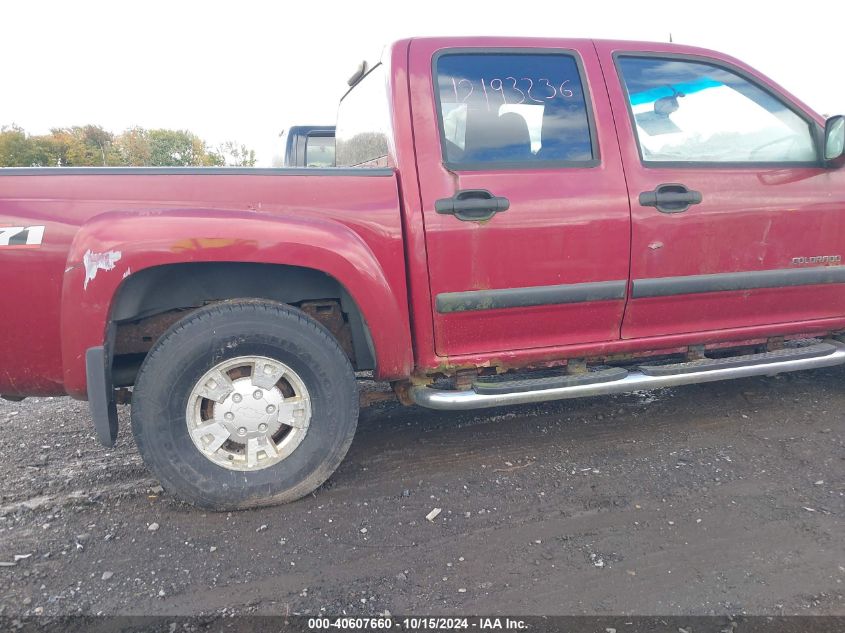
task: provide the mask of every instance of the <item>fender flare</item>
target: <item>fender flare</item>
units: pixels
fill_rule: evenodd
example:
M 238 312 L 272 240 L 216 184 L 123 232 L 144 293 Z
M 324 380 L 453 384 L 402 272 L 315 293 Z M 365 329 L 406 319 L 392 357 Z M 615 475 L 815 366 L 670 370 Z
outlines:
M 361 236 L 340 222 L 321 218 L 272 215 L 252 211 L 208 209 L 182 209 L 165 211 L 109 212 L 92 218 L 76 234 L 68 254 L 62 290 L 61 313 L 62 356 L 65 388 L 73 397 L 86 397 L 85 355 L 89 348 L 108 345 L 110 316 L 114 299 L 125 278 L 144 269 L 169 264 L 212 262 L 243 262 L 297 266 L 323 272 L 336 280 L 356 303 L 368 327 L 374 347 L 378 377 L 386 379 L 405 377 L 411 373 L 412 359 L 408 309 L 405 288 L 394 288 L 376 256 Z

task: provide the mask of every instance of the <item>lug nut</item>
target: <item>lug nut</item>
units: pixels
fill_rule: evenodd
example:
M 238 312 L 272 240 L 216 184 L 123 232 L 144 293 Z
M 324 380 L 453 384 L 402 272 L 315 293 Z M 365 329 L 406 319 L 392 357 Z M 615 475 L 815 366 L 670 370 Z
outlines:
M 225 419 L 230 421 L 234 419 L 235 415 L 231 412 L 227 412 L 223 415 Z
M 274 405 L 271 404 L 266 407 L 266 411 L 269 415 L 270 414 L 274 413 L 276 409 Z
M 263 423 L 258 426 L 260 432 L 265 432 L 267 429 L 267 425 Z
M 248 430 L 244 427 L 240 427 L 238 430 L 238 434 L 242 436 L 246 435 L 247 431 Z
M 242 401 L 242 397 L 241 395 L 236 393 L 232 396 L 233 402 L 238 403 Z
M 257 400 L 263 398 L 263 393 L 261 390 L 257 390 L 253 393 L 253 397 Z

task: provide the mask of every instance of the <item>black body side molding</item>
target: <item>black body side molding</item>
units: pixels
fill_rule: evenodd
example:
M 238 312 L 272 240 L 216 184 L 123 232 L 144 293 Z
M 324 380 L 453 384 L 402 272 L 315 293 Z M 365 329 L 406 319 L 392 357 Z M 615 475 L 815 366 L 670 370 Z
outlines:
M 804 268 L 776 269 L 727 273 L 708 274 L 660 278 L 634 279 L 633 284 L 632 299 L 712 292 L 720 292 L 813 285 L 845 283 L 845 265 Z
M 550 286 L 544 286 L 440 293 L 436 297 L 436 308 L 439 314 L 447 313 L 498 309 L 599 301 L 618 300 L 625 298 L 627 284 L 626 280 L 591 282 Z

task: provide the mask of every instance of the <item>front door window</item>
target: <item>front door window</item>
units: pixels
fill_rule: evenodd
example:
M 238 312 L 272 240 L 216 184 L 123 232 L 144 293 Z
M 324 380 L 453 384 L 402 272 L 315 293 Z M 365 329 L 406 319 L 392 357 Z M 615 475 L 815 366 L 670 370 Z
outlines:
M 773 95 L 735 73 L 719 66 L 695 61 L 666 58 L 622 56 L 618 62 L 635 124 L 641 158 L 644 162 L 725 163 L 814 163 L 819 160 L 810 124 Z

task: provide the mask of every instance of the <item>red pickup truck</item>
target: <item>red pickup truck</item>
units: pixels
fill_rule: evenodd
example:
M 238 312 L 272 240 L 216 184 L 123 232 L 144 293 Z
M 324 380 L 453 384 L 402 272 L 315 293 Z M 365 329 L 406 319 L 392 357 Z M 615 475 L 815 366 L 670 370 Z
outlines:
M 674 45 L 612 41 L 504 38 L 433 38 L 401 40 L 388 48 L 381 63 L 358 76 L 340 104 L 337 122 L 337 167 L 321 169 L 201 168 L 17 168 L 0 170 L 0 272 L 5 290 L 0 335 L 0 394 L 7 398 L 66 394 L 89 401 L 97 435 L 108 446 L 117 436 L 116 402 L 132 401 L 132 429 L 144 460 L 165 488 L 196 504 L 214 508 L 240 508 L 296 499 L 318 488 L 339 465 L 355 433 L 359 402 L 355 373 L 372 369 L 376 378 L 391 382 L 401 401 L 439 409 L 464 409 L 613 393 L 845 364 L 845 348 L 836 336 L 845 331 L 845 118 L 823 118 L 779 86 L 736 59 L 710 51 Z

